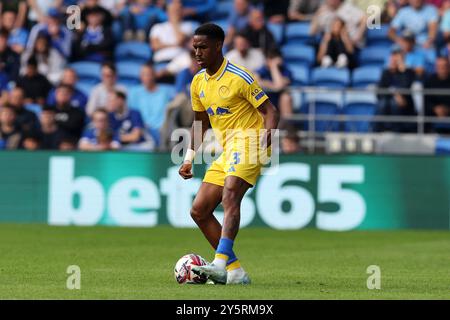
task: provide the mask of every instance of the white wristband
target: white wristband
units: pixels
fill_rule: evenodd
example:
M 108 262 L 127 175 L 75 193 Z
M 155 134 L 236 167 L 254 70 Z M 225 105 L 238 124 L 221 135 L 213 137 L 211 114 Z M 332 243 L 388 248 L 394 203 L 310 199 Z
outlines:
M 185 161 L 192 163 L 193 159 L 194 160 L 196 152 L 194 150 L 190 149 L 188 149 L 185 156 L 184 161 L 187 162 Z

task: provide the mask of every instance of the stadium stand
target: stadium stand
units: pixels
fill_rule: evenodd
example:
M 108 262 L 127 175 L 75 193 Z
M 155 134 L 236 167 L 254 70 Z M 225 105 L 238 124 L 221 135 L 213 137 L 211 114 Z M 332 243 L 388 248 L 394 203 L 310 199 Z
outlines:
M 237 33 L 246 29 L 252 10 L 263 9 L 265 18 L 261 30 L 268 30 L 267 39 L 275 39 L 275 44 L 282 53 L 284 62 L 291 74 L 292 81 L 289 88 L 282 89 L 291 96 L 294 113 L 292 120 L 299 115 L 307 116 L 312 99 L 317 99 L 314 113 L 318 115 L 345 116 L 349 119 L 353 116 L 365 116 L 370 117 L 376 114 L 379 108 L 379 101 L 372 90 L 383 89 L 378 87 L 383 70 L 390 67 L 388 59 L 394 48 L 402 46 L 400 35 L 404 30 L 397 29 L 398 21 L 394 23 L 397 11 L 383 11 L 380 25 L 367 28 L 361 41 L 354 41 L 355 47 L 354 56 L 348 68 L 326 68 L 317 66 L 317 50 L 322 34 L 310 35 L 315 23 L 320 23 L 322 27 L 331 26 L 334 19 L 340 17 L 340 8 L 327 12 L 326 19 L 320 21 L 310 20 L 315 14 L 304 20 L 290 20 L 287 7 L 283 9 L 283 4 L 277 4 L 277 15 L 272 15 L 268 10 L 273 7 L 262 0 L 249 1 L 250 6 L 241 15 L 234 13 L 239 1 L 225 0 L 217 0 L 213 7 L 209 1 L 207 10 L 200 15 L 185 16 L 184 21 L 189 21 L 194 29 L 204 22 L 212 21 L 220 26 L 227 32 L 233 18 L 233 25 L 242 27 Z M 154 24 L 166 21 L 167 6 L 171 1 L 149 1 L 147 12 L 160 12 L 147 34 L 127 38 L 127 24 L 122 20 L 126 11 L 135 1 L 124 1 L 125 7 L 117 6 L 110 1 L 99 0 L 90 2 L 86 8 L 85 1 L 70 1 L 70 4 L 80 5 L 83 20 L 88 9 L 104 14 L 105 26 L 111 28 L 114 41 L 114 50 L 104 55 L 111 57 L 117 69 L 117 84 L 128 91 L 141 84 L 141 69 L 144 63 L 153 63 L 153 53 L 150 45 L 149 34 Z M 17 82 L 17 73 L 24 74 L 26 62 L 24 57 L 34 57 L 31 49 L 33 45 L 31 38 L 28 44 L 21 38 L 17 38 L 17 31 L 6 30 L 0 23 L 0 32 L 9 40 L 5 48 L 0 47 L 0 88 L 1 92 L 0 107 L 8 102 L 11 89 L 15 87 Z M 425 57 L 425 73 L 416 77 L 413 88 L 419 89 L 414 95 L 417 111 L 421 113 L 423 102 L 423 84 L 435 71 L 436 58 L 444 56 L 449 59 L 449 48 L 446 30 L 443 25 L 430 48 L 416 47 Z M 58 43 L 52 43 L 54 49 L 59 50 L 67 56 L 68 66 L 74 69 L 79 79 L 74 87 L 89 97 L 94 87 L 102 79 L 101 64 L 97 62 L 79 60 L 75 50 L 68 50 L 68 46 L 58 47 Z M 158 79 L 158 84 L 171 92 L 170 96 L 175 99 L 180 92 L 176 92 L 174 84 L 177 74 L 190 67 L 191 61 L 185 53 L 169 63 L 165 60 L 154 64 L 154 69 L 157 73 L 163 71 L 164 77 Z M 93 45 L 97 40 L 100 47 L 94 47 L 95 52 L 102 52 L 100 33 L 90 32 L 86 33 L 76 28 L 65 30 L 65 7 L 54 8 L 42 7 L 44 15 L 51 16 L 53 23 L 59 21 L 59 28 L 72 36 L 73 49 L 77 48 L 74 44 L 86 41 Z M 347 132 L 370 133 L 374 128 L 370 121 L 320 121 L 316 120 L 314 128 L 319 133 L 327 130 Z M 424 133 L 445 133 L 450 126 L 442 121 L 447 117 L 442 114 L 427 114 L 426 116 L 443 118 L 433 125 L 422 125 L 434 119 L 425 120 L 421 117 L 406 117 L 412 121 L 423 121 L 416 127 Z M 51 65 L 42 60 L 38 60 L 39 72 L 48 77 Z M 23 21 L 21 36 L 29 34 L 36 21 Z M 27 105 L 27 109 L 38 115 L 44 106 L 35 103 Z M 443 15 L 450 12 L 450 7 L 445 0 L 439 9 Z M 310 91 L 318 87 L 322 90 L 328 87 L 328 91 L 322 91 L 311 98 Z M 180 45 L 187 54 L 190 50 L 190 40 Z M 414 26 L 414 23 L 402 17 L 402 26 Z M 345 92 L 351 88 L 361 89 L 363 93 Z M 311 130 L 307 123 L 297 128 L 301 130 Z M 355 39 L 354 30 L 346 30 L 351 33 L 351 38 Z M 14 44 L 23 41 L 22 49 Z M 231 41 L 226 51 L 233 50 Z M 335 94 L 340 95 L 340 101 L 335 100 Z M 330 9 L 318 6 L 318 10 Z M 323 6 L 328 5 L 325 0 Z M 419 42 L 424 43 L 422 37 Z

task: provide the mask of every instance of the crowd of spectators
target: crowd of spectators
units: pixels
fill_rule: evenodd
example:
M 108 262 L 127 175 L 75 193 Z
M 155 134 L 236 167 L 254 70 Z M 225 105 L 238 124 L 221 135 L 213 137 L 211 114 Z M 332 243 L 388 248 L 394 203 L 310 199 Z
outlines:
M 288 24 L 295 22 L 308 23 L 315 54 L 314 66 L 324 68 L 341 68 L 352 69 L 358 66 L 358 54 L 366 45 L 367 24 L 371 5 L 377 5 L 381 10 L 380 22 L 389 25 L 388 37 L 393 43 L 390 55 L 386 60 L 379 87 L 411 88 L 414 82 L 420 81 L 425 88 L 450 88 L 449 52 L 450 48 L 450 0 L 195 0 L 0 0 L 0 149 L 122 150 L 139 150 L 144 151 L 168 148 L 171 132 L 178 127 L 189 127 L 191 123 L 189 84 L 199 69 L 193 58 L 191 43 L 195 28 L 201 23 L 219 20 L 226 33 L 224 51 L 226 59 L 250 69 L 285 118 L 295 112 L 294 100 L 289 90 L 296 76 L 284 59 L 280 40 L 270 26 L 278 26 L 284 33 Z M 141 63 L 138 82 L 133 85 L 119 81 L 115 51 L 118 45 L 125 42 L 139 42 L 147 45 L 152 54 L 151 60 Z M 379 95 L 379 113 L 386 115 L 413 115 L 417 112 L 411 95 L 405 94 Z M 78 61 L 89 61 L 101 65 L 99 77 L 100 81 L 86 91 L 80 87 L 77 72 L 70 65 Z M 444 117 L 450 116 L 450 98 L 446 96 L 427 96 L 425 100 L 425 115 Z M 414 131 L 414 125 L 395 124 L 379 125 L 375 130 Z M 425 57 L 429 51 L 437 54 L 435 73 L 427 70 Z M 289 142 L 298 142 L 290 129 L 286 143 L 288 150 L 297 150 Z M 80 16 L 73 18 L 67 7 L 78 5 Z M 218 10 L 226 1 L 229 5 L 227 10 Z M 437 130 L 432 126 L 427 126 L 427 130 Z

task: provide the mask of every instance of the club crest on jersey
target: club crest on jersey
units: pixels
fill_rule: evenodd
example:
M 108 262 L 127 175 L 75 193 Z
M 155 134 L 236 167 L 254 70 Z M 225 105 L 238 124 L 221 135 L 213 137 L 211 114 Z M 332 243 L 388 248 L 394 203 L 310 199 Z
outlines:
M 202 90 L 199 96 L 200 98 L 204 98 L 205 96 L 204 91 Z
M 219 89 L 219 96 L 222 98 L 226 98 L 228 97 L 230 93 L 230 89 L 226 86 L 221 86 Z

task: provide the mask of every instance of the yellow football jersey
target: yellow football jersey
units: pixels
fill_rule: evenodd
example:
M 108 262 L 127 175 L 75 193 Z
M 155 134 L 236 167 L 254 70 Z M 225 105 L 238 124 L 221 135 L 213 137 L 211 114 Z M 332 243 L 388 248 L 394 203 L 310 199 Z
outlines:
M 195 75 L 191 84 L 191 97 L 193 110 L 199 112 L 206 111 L 209 116 L 210 122 L 218 140 L 224 147 L 224 136 L 228 140 L 230 130 L 257 131 L 264 129 L 264 121 L 262 116 L 257 109 L 268 97 L 255 80 L 251 73 L 245 68 L 236 65 L 225 59 L 216 74 L 209 76 L 204 68 Z

